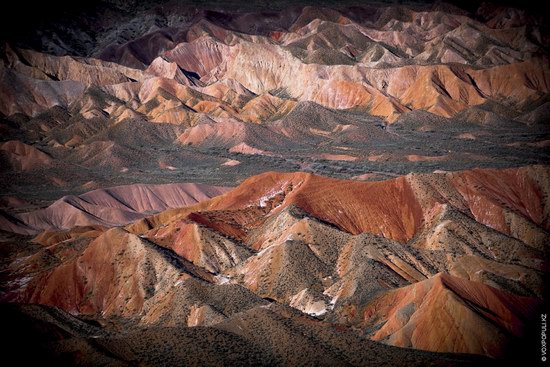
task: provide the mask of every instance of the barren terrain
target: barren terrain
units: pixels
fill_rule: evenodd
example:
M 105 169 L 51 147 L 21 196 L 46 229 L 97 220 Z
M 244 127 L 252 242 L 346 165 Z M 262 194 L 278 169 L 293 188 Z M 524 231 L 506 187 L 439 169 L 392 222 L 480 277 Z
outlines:
M 540 362 L 539 317 L 546 312 L 550 215 L 550 98 L 549 35 L 546 19 L 530 10 L 484 3 L 468 9 L 445 3 L 364 3 L 344 2 L 245 4 L 241 2 L 134 2 L 103 1 L 55 12 L 51 9 L 30 27 L 23 23 L 2 35 L 0 49 L 0 306 L 8 355 L 70 365 L 349 365 L 465 366 Z

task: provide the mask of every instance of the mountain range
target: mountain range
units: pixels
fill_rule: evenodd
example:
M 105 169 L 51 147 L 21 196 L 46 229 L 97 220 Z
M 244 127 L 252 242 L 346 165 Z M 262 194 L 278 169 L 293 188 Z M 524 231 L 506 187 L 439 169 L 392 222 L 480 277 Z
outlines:
M 395 3 L 321 2 L 317 4 L 257 3 L 100 1 L 76 10 L 55 11 L 24 31 L 4 34 L 0 48 L 0 308 L 9 342 L 5 353 L 20 360 L 75 365 L 341 365 L 484 366 L 540 361 L 540 315 L 546 312 L 550 216 L 549 117 L 550 99 L 549 34 L 545 16 L 517 7 L 484 3 L 470 9 L 447 3 Z

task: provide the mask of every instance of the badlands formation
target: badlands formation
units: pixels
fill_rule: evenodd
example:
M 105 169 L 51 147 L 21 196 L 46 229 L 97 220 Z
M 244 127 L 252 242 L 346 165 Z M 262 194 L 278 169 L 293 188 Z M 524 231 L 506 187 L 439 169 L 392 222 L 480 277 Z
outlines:
M 546 313 L 550 211 L 549 125 L 550 111 L 549 35 L 545 17 L 523 9 L 484 3 L 466 10 L 451 4 L 328 2 L 287 4 L 276 0 L 269 7 L 242 3 L 122 2 L 104 1 L 41 20 L 25 31 L 6 33 L 0 43 L 0 304 L 7 356 L 26 362 L 78 365 L 224 365 L 253 366 L 333 365 L 479 366 L 540 362 L 540 315 Z

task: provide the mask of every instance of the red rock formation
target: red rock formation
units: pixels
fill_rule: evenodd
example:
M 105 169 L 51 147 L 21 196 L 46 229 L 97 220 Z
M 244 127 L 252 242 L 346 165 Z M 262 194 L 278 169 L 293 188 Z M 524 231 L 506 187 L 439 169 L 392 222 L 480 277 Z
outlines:
M 135 317 L 143 324 L 198 326 L 216 324 L 229 316 L 219 308 L 229 307 L 231 314 L 263 302 L 256 297 L 264 297 L 291 306 L 332 323 L 365 331 L 375 340 L 394 345 L 440 352 L 476 353 L 498 358 L 504 356 L 506 344 L 522 335 L 544 296 L 544 275 L 548 268 L 544 260 L 544 245 L 547 241 L 548 203 L 547 195 L 548 167 L 534 166 L 503 170 L 475 170 L 449 173 L 415 174 L 378 182 L 343 181 L 304 173 L 267 173 L 247 179 L 239 187 L 208 200 L 141 219 L 123 228 L 78 227 L 62 232 L 44 232 L 33 240 L 42 247 L 10 264 L 2 300 L 54 305 L 70 312 L 118 317 Z M 88 195 L 87 199 L 107 207 L 114 202 L 141 210 L 168 204 L 142 187 L 139 201 L 113 190 Z M 240 300 L 231 307 L 219 300 L 227 296 L 224 283 L 230 283 Z M 483 215 L 479 214 L 479 202 L 490 203 Z M 503 214 L 513 220 L 498 222 Z M 183 200 L 175 194 L 170 200 Z
M 374 325 L 383 322 L 381 328 L 373 333 L 372 339 L 394 345 L 436 351 L 483 354 L 496 358 L 503 356 L 504 348 L 511 340 L 508 335 L 519 337 L 525 332 L 525 325 L 536 313 L 541 304 L 537 298 L 520 297 L 498 290 L 486 285 L 457 278 L 444 274 L 438 274 L 432 278 L 409 286 L 388 292 L 356 311 L 364 324 Z
M 150 301 L 154 303 L 153 296 L 162 288 L 166 291 L 173 287 L 174 283 L 196 276 L 212 280 L 207 273 L 190 266 L 188 270 L 184 270 L 185 264 L 173 264 L 161 253 L 138 237 L 116 227 L 105 232 L 90 242 L 82 252 L 75 249 L 65 254 L 59 252 L 64 250 L 61 242 L 48 247 L 49 251 L 62 263 L 58 266 L 38 276 L 14 293 L 7 297 L 20 302 L 38 303 L 60 307 L 72 313 L 112 315 L 122 315 L 129 316 L 139 314 Z M 29 258 L 26 264 L 41 267 L 39 258 Z
M 543 149 L 549 141 L 537 131 L 547 119 L 550 78 L 547 29 L 542 18 L 520 10 L 483 4 L 475 15 L 447 4 L 384 5 L 329 8 L 298 6 L 275 12 L 208 11 L 171 4 L 150 8 L 143 4 L 132 20 L 109 18 L 121 4 L 114 4 L 100 17 L 91 16 L 78 30 L 62 21 L 56 31 L 41 33 L 32 47 L 44 46 L 41 52 L 1 45 L 0 70 L 0 132 L 36 143 L 41 150 L 16 140 L 0 143 L 0 159 L 8 174 L 17 173 L 19 182 L 29 179 L 29 186 L 4 194 L 0 224 L 2 301 L 43 304 L 98 320 L 112 328 L 135 322 L 145 334 L 198 326 L 210 327 L 185 329 L 184 335 L 210 335 L 191 344 L 208 343 L 223 332 L 256 350 L 272 352 L 276 365 L 309 363 L 292 345 L 300 342 L 309 353 L 327 349 L 325 364 L 365 365 L 362 338 L 342 335 L 352 331 L 390 345 L 440 352 L 473 353 L 501 359 L 509 342 L 521 337 L 545 296 L 546 255 L 550 229 L 550 171 L 548 166 L 411 174 L 399 177 L 394 173 L 438 162 L 449 170 L 471 159 L 491 164 L 491 158 L 506 159 L 499 150 L 493 155 L 482 150 L 486 135 L 524 124 L 529 136 L 502 144 L 528 161 L 534 148 Z M 103 173 L 70 183 L 71 167 L 83 172 L 100 167 L 126 181 L 139 172 L 139 180 L 152 180 L 142 162 L 165 181 L 188 170 L 194 178 L 206 162 L 221 174 L 207 181 L 227 180 L 226 173 L 242 184 L 234 189 L 194 184 L 134 185 L 93 191 L 79 196 L 66 196 L 42 210 L 24 213 L 13 207 L 28 204 L 17 199 L 37 182 L 69 190 L 102 186 Z M 357 179 L 350 181 L 303 173 L 266 172 L 241 181 L 247 172 L 261 172 L 270 159 L 273 167 L 332 173 Z M 439 144 L 430 151 L 418 148 L 414 136 L 450 136 L 452 147 Z M 357 168 L 398 162 L 404 166 L 361 175 Z M 120 346 L 113 355 L 141 362 L 119 337 Z M 103 340 L 78 344 L 103 348 Z M 354 342 L 356 354 L 349 355 L 347 346 Z M 379 175 L 396 178 L 378 182 Z M 464 146 L 481 147 L 462 152 Z
M 392 239 L 405 242 L 417 234 L 425 222 L 431 220 L 434 212 L 441 204 L 449 203 L 484 224 L 489 225 L 502 232 L 520 239 L 533 246 L 540 247 L 546 237 L 537 227 L 547 228 L 549 205 L 542 199 L 549 173 L 547 167 L 537 166 L 526 168 L 501 170 L 476 170 L 427 176 L 413 175 L 380 182 L 348 182 L 302 173 L 278 173 L 272 172 L 253 177 L 245 181 L 237 188 L 205 204 L 209 211 L 208 218 L 203 224 L 218 222 L 225 223 L 220 231 L 235 234 L 240 233 L 239 238 L 267 217 L 291 205 L 297 206 L 313 216 L 333 224 L 345 231 L 354 234 L 366 232 Z M 246 209 L 261 215 L 253 221 L 244 215 Z M 511 225 L 505 226 L 496 219 L 505 216 L 512 218 Z M 483 207 L 485 215 L 480 213 L 480 202 L 492 203 Z M 163 221 L 169 220 L 170 216 L 164 216 Z M 214 220 L 218 216 L 217 211 L 222 216 Z

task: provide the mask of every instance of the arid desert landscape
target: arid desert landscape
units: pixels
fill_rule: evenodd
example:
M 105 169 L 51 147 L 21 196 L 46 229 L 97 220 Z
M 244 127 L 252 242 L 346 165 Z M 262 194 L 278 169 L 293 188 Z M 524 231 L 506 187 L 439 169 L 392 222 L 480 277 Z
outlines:
M 125 1 L 103 0 L 65 6 L 43 4 L 27 15 L 26 3 L 7 13 L 15 23 L 0 34 L 0 310 L 3 338 L 2 359 L 23 365 L 142 366 L 470 366 L 545 365 L 550 233 L 550 32 L 547 15 L 526 3 L 318 1 Z

